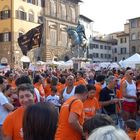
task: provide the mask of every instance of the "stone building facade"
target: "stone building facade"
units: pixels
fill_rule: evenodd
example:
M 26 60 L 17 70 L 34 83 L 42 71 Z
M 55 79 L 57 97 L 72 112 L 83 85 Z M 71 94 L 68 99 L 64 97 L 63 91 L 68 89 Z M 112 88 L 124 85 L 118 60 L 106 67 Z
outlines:
M 4 57 L 8 60 L 8 64 L 12 66 L 19 66 L 21 57 L 23 56 L 17 42 L 17 38 L 21 35 L 24 34 L 31 29 L 37 26 L 42 22 L 44 23 L 44 31 L 41 46 L 39 49 L 33 50 L 28 53 L 29 59 L 30 57 L 31 62 L 35 61 L 39 58 L 40 60 L 45 61 L 52 60 L 55 56 L 59 59 L 64 58 L 66 54 L 70 55 L 69 51 L 70 41 L 67 36 L 67 34 L 66 30 L 68 26 L 76 26 L 78 19 L 79 11 L 79 7 L 78 3 L 81 1 L 77 0 L 42 0 L 11 0 L 13 1 L 5 0 L 0 0 L 0 59 Z
M 140 53 L 140 17 L 137 18 L 129 19 L 129 28 L 130 36 L 129 45 L 130 49 L 129 47 L 130 52 L 130 56 L 136 53 Z

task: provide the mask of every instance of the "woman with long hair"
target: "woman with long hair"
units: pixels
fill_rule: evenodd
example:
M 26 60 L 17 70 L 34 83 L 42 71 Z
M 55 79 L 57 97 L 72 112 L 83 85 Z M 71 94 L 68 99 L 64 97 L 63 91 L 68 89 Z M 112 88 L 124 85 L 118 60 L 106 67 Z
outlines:
M 23 120 L 23 136 L 24 140 L 54 140 L 54 137 L 57 125 L 58 116 L 58 112 L 56 110 L 54 105 L 50 103 L 46 102 L 48 103 L 38 103 L 30 106 L 26 109 Z

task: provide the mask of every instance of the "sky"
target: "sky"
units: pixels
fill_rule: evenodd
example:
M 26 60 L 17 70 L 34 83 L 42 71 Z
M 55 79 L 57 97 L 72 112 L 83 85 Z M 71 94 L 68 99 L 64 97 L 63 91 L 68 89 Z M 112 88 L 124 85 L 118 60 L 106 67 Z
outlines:
M 128 20 L 129 19 L 137 17 L 140 17 L 140 0 L 83 0 L 83 3 L 80 3 L 80 14 L 81 14 L 93 20 L 94 21 L 93 25 L 94 31 L 97 31 L 103 34 L 106 34 L 124 30 L 124 25 Z

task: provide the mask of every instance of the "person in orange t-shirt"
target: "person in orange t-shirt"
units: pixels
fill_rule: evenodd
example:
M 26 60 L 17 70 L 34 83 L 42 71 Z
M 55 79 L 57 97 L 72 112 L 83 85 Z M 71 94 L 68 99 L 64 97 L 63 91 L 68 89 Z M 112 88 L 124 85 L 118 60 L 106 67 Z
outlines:
M 55 136 L 55 140 L 81 140 L 83 133 L 83 125 L 82 127 L 84 120 L 84 115 L 83 106 L 83 102 L 81 102 L 86 100 L 88 94 L 86 93 L 88 92 L 86 86 L 82 85 L 80 85 L 76 87 L 75 91 L 75 95 L 71 97 L 67 100 L 64 103 L 61 108 L 60 113 L 59 119 L 58 126 Z
M 12 73 L 10 73 L 8 79 L 8 86 L 9 84 L 12 88 L 16 88 L 16 86 L 14 78 L 14 74 Z
M 45 97 L 49 96 L 51 93 L 51 79 L 49 78 L 47 78 L 47 83 L 44 89 L 45 93 Z
M 23 116 L 25 108 L 29 105 L 34 103 L 34 87 L 32 85 L 28 84 L 23 84 L 18 87 L 18 95 L 19 101 L 21 105 L 21 107 L 20 107 L 16 110 L 8 115 L 5 120 L 3 124 L 2 130 L 3 132 L 3 140 L 23 140 L 22 123 Z
M 66 87 L 66 79 L 63 77 L 61 77 L 59 83 L 58 82 L 57 87 L 58 95 L 60 95 L 65 87 Z
M 140 140 L 140 127 L 139 129 L 136 136 L 136 140 Z
M 84 105 L 85 119 L 86 120 L 92 118 L 96 113 L 99 109 L 100 107 L 99 106 L 99 102 L 98 101 L 94 96 L 96 89 L 95 87 L 91 85 L 87 85 L 88 93 L 88 98 L 85 100 Z
M 136 78 L 136 82 L 137 94 L 137 99 L 138 97 L 137 102 L 137 114 L 140 115 L 140 76 L 139 74 Z
M 38 89 L 39 92 L 42 97 L 45 97 L 45 93 L 43 85 L 44 80 L 41 75 L 36 75 L 34 79 L 34 86 L 37 90 Z
M 83 72 L 79 71 L 76 76 L 77 80 L 76 78 L 77 81 L 73 84 L 76 86 L 82 84 L 83 85 L 87 85 L 87 81 L 83 78 Z
M 119 94 L 121 95 L 118 95 L 122 98 L 123 98 L 123 94 L 122 87 L 123 83 L 126 79 L 125 75 L 121 80 L 120 83 L 120 93 Z
M 131 140 L 135 140 L 136 138 L 136 132 L 137 134 L 136 129 L 136 121 L 131 119 L 126 121 L 124 127 L 125 125 L 125 130 L 127 134 Z
M 97 81 L 94 86 L 95 86 L 96 90 L 95 95 L 94 93 L 94 97 L 96 97 L 96 98 L 99 102 L 99 99 L 100 93 L 102 89 L 102 85 L 104 84 L 105 76 L 103 75 L 99 75 L 98 77 L 97 75 L 96 81 Z

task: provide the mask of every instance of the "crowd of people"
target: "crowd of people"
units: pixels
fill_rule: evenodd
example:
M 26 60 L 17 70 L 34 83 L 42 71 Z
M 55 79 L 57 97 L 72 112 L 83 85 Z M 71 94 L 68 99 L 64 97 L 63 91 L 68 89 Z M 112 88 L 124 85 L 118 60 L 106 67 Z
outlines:
M 128 68 L 116 70 L 115 68 L 111 69 L 104 68 L 99 71 L 95 71 L 94 69 L 81 69 L 77 71 L 73 69 L 63 70 L 55 68 L 55 69 L 50 68 L 45 71 L 39 71 L 33 72 L 26 69 L 22 70 L 16 70 L 12 69 L 6 72 L 0 72 L 0 140 L 124 140 L 122 139 L 131 140 L 140 140 L 140 132 L 139 125 L 136 121 L 140 116 L 140 71 L 134 70 L 129 67 Z

